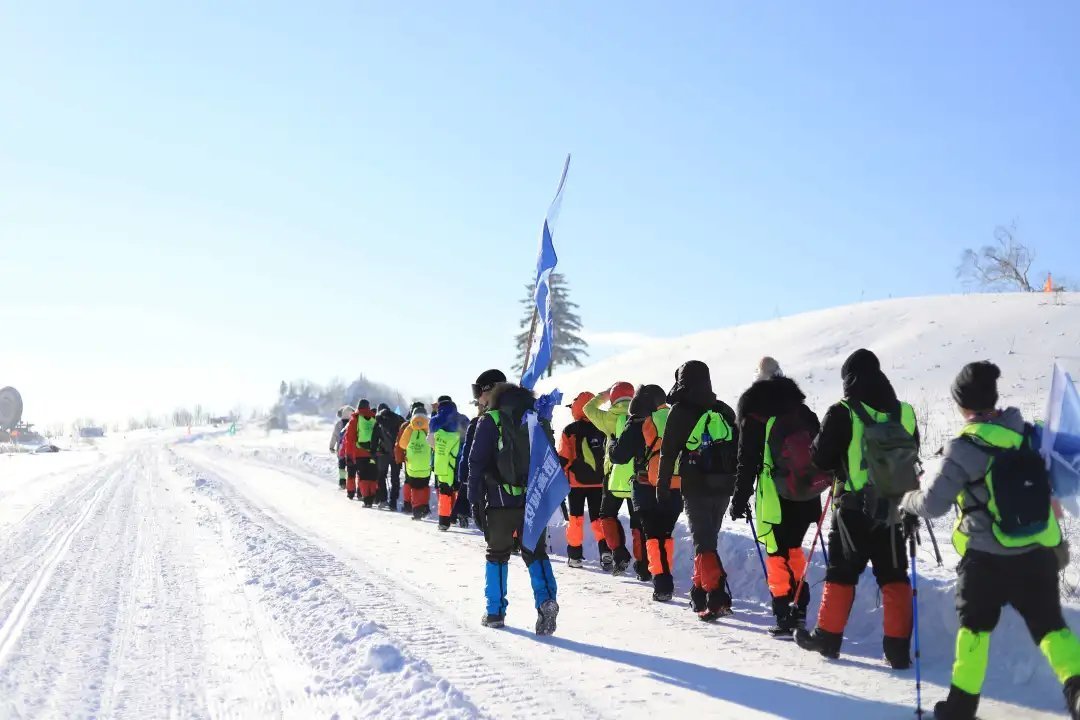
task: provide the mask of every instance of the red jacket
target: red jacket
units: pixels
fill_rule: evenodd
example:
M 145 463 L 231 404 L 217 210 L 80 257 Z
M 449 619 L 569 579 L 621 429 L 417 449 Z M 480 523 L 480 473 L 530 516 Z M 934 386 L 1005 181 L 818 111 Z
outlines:
M 376 414 L 369 409 L 360 409 L 351 416 L 346 429 L 344 442 L 346 457 L 351 460 L 363 459 L 372 457 L 370 450 L 370 441 L 358 446 L 357 437 L 357 428 L 358 418 L 362 417 L 368 420 L 374 420 Z

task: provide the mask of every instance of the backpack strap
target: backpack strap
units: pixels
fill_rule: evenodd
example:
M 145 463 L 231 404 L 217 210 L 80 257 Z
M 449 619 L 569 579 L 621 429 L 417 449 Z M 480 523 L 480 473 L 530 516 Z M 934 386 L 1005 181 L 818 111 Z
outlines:
M 879 423 L 873 419 L 866 410 L 861 401 L 853 400 L 847 407 L 862 421 L 864 425 L 872 425 Z

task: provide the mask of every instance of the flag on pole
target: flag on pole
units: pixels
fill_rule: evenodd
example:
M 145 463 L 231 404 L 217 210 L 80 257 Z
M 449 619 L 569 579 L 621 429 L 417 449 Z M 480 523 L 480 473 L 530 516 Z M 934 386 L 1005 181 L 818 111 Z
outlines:
M 1080 504 L 1077 497 L 1080 493 L 1080 394 L 1070 375 L 1059 363 L 1055 363 L 1046 413 L 1046 422 L 1041 434 L 1040 448 L 1050 470 L 1053 493 L 1072 514 L 1080 514 Z
M 540 538 L 550 519 L 570 490 L 569 482 L 563 470 L 561 461 L 549 441 L 541 421 L 549 421 L 554 409 L 562 401 L 562 394 L 557 390 L 536 400 L 536 410 L 526 415 L 530 440 L 530 464 L 522 539 L 522 546 L 531 550 L 535 550 Z
M 533 342 L 521 381 L 521 386 L 531 390 L 550 364 L 552 354 L 553 332 L 553 319 L 551 315 L 550 276 L 557 264 L 558 258 L 553 244 L 554 229 L 561 206 L 562 195 L 566 180 L 571 156 L 567 155 L 555 196 L 550 206 L 543 225 L 536 270 L 534 296 L 540 333 L 539 338 Z

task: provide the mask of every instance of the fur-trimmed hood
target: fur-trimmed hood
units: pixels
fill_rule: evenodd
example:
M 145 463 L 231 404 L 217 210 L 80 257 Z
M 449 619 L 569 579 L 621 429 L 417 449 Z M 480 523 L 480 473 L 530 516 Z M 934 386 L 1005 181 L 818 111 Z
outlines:
M 755 381 L 740 397 L 737 407 L 737 415 L 740 421 L 749 416 L 755 416 L 760 419 L 778 416 L 794 410 L 805 402 L 805 396 L 795 381 L 782 375 L 768 379 Z

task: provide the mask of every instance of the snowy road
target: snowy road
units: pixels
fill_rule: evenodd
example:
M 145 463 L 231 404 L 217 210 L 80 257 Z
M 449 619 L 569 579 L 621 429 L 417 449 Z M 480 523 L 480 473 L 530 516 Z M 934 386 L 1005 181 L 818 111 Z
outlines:
M 693 715 L 722 718 L 904 718 L 913 714 L 913 676 L 885 670 L 876 658 L 853 655 L 834 663 L 801 652 L 762 633 L 768 618 L 760 603 L 737 604 L 737 618 L 714 626 L 701 625 L 678 603 L 657 606 L 637 581 L 557 568 L 563 611 L 557 636 L 539 641 L 530 630 L 535 617 L 523 564 L 513 565 L 507 630 L 480 629 L 482 538 L 475 531 L 436 532 L 434 525 L 346 502 L 330 475 L 268 454 L 256 455 L 213 437 L 189 443 L 147 438 L 98 451 L 0 460 L 0 718 L 376 717 L 570 717 L 615 718 Z M 987 701 L 981 714 L 984 718 L 1062 717 L 1054 713 Z M 939 699 L 945 690 L 924 681 L 924 698 Z M 1038 707 L 1057 708 L 1055 697 Z

